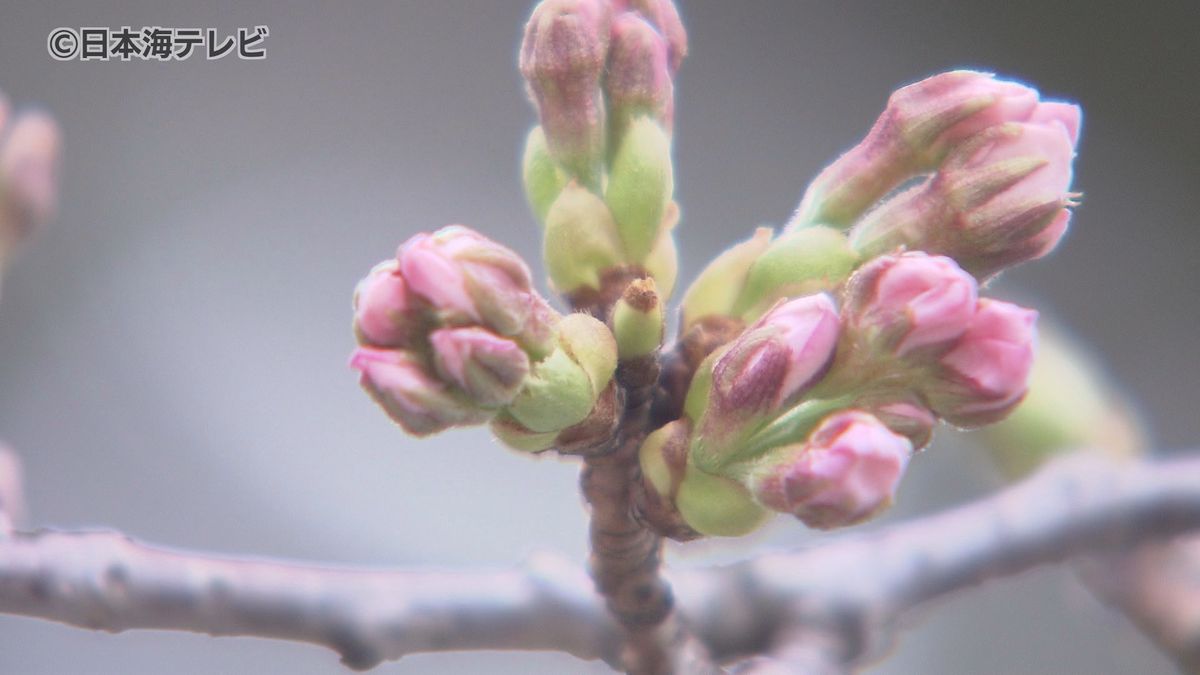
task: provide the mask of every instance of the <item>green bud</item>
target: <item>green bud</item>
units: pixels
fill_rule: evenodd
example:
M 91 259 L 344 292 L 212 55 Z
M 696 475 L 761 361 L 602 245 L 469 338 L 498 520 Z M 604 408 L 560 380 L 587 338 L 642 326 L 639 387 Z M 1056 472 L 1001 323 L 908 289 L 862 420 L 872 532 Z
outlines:
M 712 387 L 713 367 L 718 357 L 723 353 L 723 349 L 717 349 L 706 357 L 696 369 L 694 373 L 685 399 L 684 410 L 685 416 L 694 421 L 699 420 L 708 404 L 709 394 Z
M 532 432 L 555 432 L 582 421 L 589 413 L 596 401 L 592 381 L 585 369 L 560 348 L 551 353 L 547 358 L 535 364 L 522 390 L 507 409 L 509 414 Z
M 813 226 L 784 234 L 771 243 L 753 262 L 746 276 L 742 293 L 735 303 L 732 312 L 750 322 L 767 311 L 774 302 L 782 298 L 803 296 L 835 287 L 847 278 L 859 262 L 858 255 L 850 245 L 845 234 L 832 228 L 821 226 Z
M 591 383 L 593 402 L 612 379 L 617 363 L 617 347 L 613 335 L 604 323 L 587 314 L 576 313 L 565 316 L 559 323 L 557 329 L 560 348 L 576 363 L 580 365 Z
M 685 443 L 689 431 L 686 420 L 675 420 L 651 433 L 645 438 L 639 449 L 639 462 L 643 475 L 658 494 L 668 497 L 673 494 L 677 477 L 664 451 L 669 443 Z M 686 457 L 681 452 L 679 457 Z
M 568 176 L 554 160 L 550 153 L 542 127 L 536 125 L 528 135 L 523 156 L 523 169 L 522 176 L 526 197 L 539 222 L 545 223 L 548 211 L 569 180 Z
M 754 501 L 748 490 L 737 481 L 707 474 L 689 465 L 680 486 L 674 503 L 688 525 L 701 534 L 712 536 L 740 536 L 755 530 L 766 521 L 769 512 Z
M 621 298 L 614 307 L 611 319 L 612 331 L 616 341 L 619 358 L 623 360 L 636 358 L 649 355 L 655 352 L 661 345 L 665 329 L 663 311 L 663 303 L 657 294 L 654 279 L 635 279 L 626 288 Z
M 682 301 L 682 325 L 681 332 L 686 330 L 699 319 L 711 315 L 731 315 L 740 296 L 750 269 L 768 247 L 772 237 L 772 230 L 767 227 L 758 227 L 751 238 L 728 249 L 715 258 L 700 274 L 687 290 Z
M 678 268 L 678 254 L 675 240 L 671 230 L 678 218 L 678 207 L 673 203 L 668 206 L 668 212 L 664 222 L 664 228 L 657 243 L 643 264 L 646 271 L 655 281 L 661 297 L 664 301 L 671 296 L 676 283 Z
M 658 240 L 666 212 L 673 190 L 673 174 L 669 136 L 652 118 L 640 116 L 633 120 L 619 142 L 612 160 L 605 197 L 617 226 L 624 249 L 630 262 L 639 263 L 647 257 Z
M 554 431 L 546 432 L 537 432 L 531 431 L 507 413 L 501 413 L 492 420 L 490 427 L 494 436 L 508 447 L 520 451 L 535 453 L 543 452 L 553 447 L 558 433 Z
M 1056 455 L 1077 450 L 1086 450 L 1114 457 L 1130 457 L 1142 451 L 1146 443 L 1143 429 L 1099 364 L 1059 333 L 1044 328 L 1039 331 L 1038 352 L 1030 376 L 1028 393 L 1019 406 L 1004 420 L 980 430 L 979 435 L 989 448 L 993 460 L 1007 478 L 1016 479 L 1025 476 Z
M 560 293 L 570 294 L 584 287 L 599 290 L 600 276 L 603 271 L 624 263 L 616 227 L 609 209 L 599 197 L 573 181 L 563 189 L 547 213 L 543 255 L 551 282 Z

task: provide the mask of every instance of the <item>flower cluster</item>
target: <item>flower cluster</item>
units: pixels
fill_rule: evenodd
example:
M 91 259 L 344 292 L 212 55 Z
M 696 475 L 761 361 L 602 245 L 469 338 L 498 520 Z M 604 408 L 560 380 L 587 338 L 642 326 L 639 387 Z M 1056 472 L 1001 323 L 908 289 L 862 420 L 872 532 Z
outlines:
M 671 133 L 674 113 L 673 78 L 686 53 L 686 37 L 676 9 L 670 0 L 547 0 L 536 7 L 526 27 L 518 63 L 542 124 L 531 131 L 525 148 L 523 178 L 529 203 L 544 226 L 547 270 L 553 286 L 580 307 L 610 304 L 616 297 L 604 297 L 609 279 L 652 277 L 663 295 L 669 295 L 676 276 L 676 250 L 671 231 L 679 216 L 674 202 Z
M 811 527 L 828 528 L 858 523 L 889 505 L 912 452 L 926 446 L 939 419 L 960 427 L 977 427 L 1004 419 L 1023 399 L 1034 355 L 1036 312 L 980 295 L 979 283 L 1008 267 L 1045 254 L 1061 239 L 1069 217 L 1071 164 L 1081 116 L 1074 105 L 1041 101 L 1033 89 L 978 73 L 952 71 L 898 90 L 866 139 L 819 175 L 806 193 L 796 215 L 780 236 L 765 227 L 715 259 L 684 294 L 682 324 L 685 339 L 719 324 L 737 337 L 711 351 L 695 370 L 678 423 L 672 423 L 647 439 L 641 457 L 646 487 L 645 518 L 668 536 L 738 535 L 759 525 L 766 509 L 793 514 Z M 924 176 L 914 188 L 889 196 L 901 183 Z
M 562 318 L 532 288 L 529 269 L 514 252 L 462 226 L 450 226 L 433 233 L 416 235 L 400 247 L 396 257 L 377 265 L 356 289 L 354 329 L 360 345 L 351 358 L 351 365 L 361 373 L 361 384 L 388 414 L 410 434 L 427 435 L 455 426 L 495 421 L 510 435 L 534 436 L 552 445 L 557 433 L 587 419 L 608 387 L 616 364 L 615 344 L 603 323 L 581 314 Z
M 762 228 L 712 261 L 687 290 L 682 302 L 679 343 L 656 363 L 664 335 L 664 299 L 671 294 L 676 268 L 671 140 L 674 76 L 686 51 L 686 36 L 670 0 L 542 0 L 526 27 L 518 64 L 541 120 L 527 140 L 523 170 L 527 198 L 544 227 L 545 261 L 550 280 L 576 312 L 560 316 L 532 289 L 528 268 L 510 251 L 460 226 L 416 236 L 359 284 L 354 325 L 361 345 L 351 360 L 368 392 L 407 430 L 417 435 L 490 420 L 493 432 L 510 446 L 527 451 L 606 452 L 639 441 L 640 485 L 633 491 L 638 518 L 665 536 L 740 535 L 760 525 L 771 511 L 790 513 L 814 528 L 856 524 L 887 507 L 914 452 L 927 446 L 938 422 L 972 428 L 1003 420 L 1023 399 L 1034 357 L 1036 312 L 981 295 L 979 285 L 1002 270 L 1050 252 L 1063 236 L 1076 195 L 1069 190 L 1081 111 L 1071 104 L 1043 101 L 1030 87 L 965 70 L 941 74 L 898 90 L 865 139 L 819 174 L 782 232 Z

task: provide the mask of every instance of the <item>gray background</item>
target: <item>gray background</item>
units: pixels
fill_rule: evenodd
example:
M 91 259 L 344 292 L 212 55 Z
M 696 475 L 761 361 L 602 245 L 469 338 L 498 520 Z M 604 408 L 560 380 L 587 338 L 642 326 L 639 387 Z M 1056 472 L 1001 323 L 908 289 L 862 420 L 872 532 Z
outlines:
M 515 69 L 515 50 L 528 2 L 125 2 L 6 3 L 0 11 L 0 86 L 16 101 L 43 104 L 57 114 L 67 138 L 60 217 L 16 261 L 7 280 L 0 324 L 0 433 L 25 456 L 34 523 L 61 526 L 115 526 L 144 539 L 187 548 L 383 565 L 507 565 L 539 547 L 584 556 L 584 522 L 571 463 L 530 460 L 499 448 L 481 431 L 460 431 L 421 444 L 403 436 L 367 401 L 348 368 L 350 292 L 359 276 L 413 232 L 465 222 L 537 259 L 539 236 L 520 195 L 516 157 L 532 118 Z M 682 2 L 693 50 L 680 75 L 676 148 L 683 279 L 758 223 L 786 220 L 806 180 L 865 132 L 892 88 L 949 67 L 975 65 L 1035 83 L 1046 94 L 1081 101 L 1087 113 L 1075 184 L 1087 194 L 1060 253 L 1008 275 L 999 289 L 1031 295 L 1085 335 L 1145 409 L 1164 450 L 1194 447 L 1200 436 L 1198 394 L 1200 151 L 1197 3 L 1003 2 Z M 947 601 L 913 627 L 878 673 L 1164 673 L 1170 668 L 1122 618 L 1099 608 L 1065 571 L 1048 569 Z M 339 673 L 335 656 L 317 648 L 263 641 L 140 632 L 110 637 L 31 620 L 0 617 L 0 673 Z M 45 36 L 57 26 L 212 26 L 227 31 L 260 23 L 271 27 L 264 62 L 58 63 L 46 56 Z M 913 466 L 890 520 L 960 502 L 995 488 L 972 449 L 945 435 Z M 380 672 L 600 672 L 600 668 L 552 654 L 415 656 Z M 686 566 L 811 539 L 799 526 L 781 521 L 748 542 L 717 542 L 670 550 L 671 564 Z

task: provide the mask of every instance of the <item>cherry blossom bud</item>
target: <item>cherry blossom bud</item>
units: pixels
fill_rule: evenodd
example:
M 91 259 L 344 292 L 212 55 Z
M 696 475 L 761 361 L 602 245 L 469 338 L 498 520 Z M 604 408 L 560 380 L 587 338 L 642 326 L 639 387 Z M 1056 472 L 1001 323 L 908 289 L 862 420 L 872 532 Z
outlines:
M 0 260 L 16 242 L 29 235 L 35 227 L 51 218 L 56 207 L 58 182 L 58 164 L 61 142 L 61 136 L 58 126 L 48 114 L 35 111 L 21 113 L 12 119 L 7 119 L 7 108 L 0 99 Z
M 667 130 L 671 130 L 673 111 L 673 86 L 668 61 L 668 45 L 662 35 L 645 19 L 632 11 L 617 16 L 613 22 L 609 58 L 604 84 L 612 122 L 623 126 L 635 114 L 647 114 Z
M 700 535 L 687 524 L 675 505 L 675 499 L 687 469 L 687 453 L 690 442 L 691 426 L 687 419 L 676 419 L 648 434 L 639 449 L 639 463 L 641 470 L 641 484 L 634 492 L 637 514 L 642 521 L 650 525 L 656 532 L 678 541 L 688 541 Z
M 1001 301 L 983 299 L 978 302 L 976 313 L 966 331 L 934 368 L 934 376 L 923 384 L 923 393 L 933 411 L 950 423 L 962 427 L 976 427 L 1001 420 L 1020 402 L 1025 394 L 1035 351 L 1037 312 Z
M 653 278 L 636 279 L 629 284 L 614 307 L 610 321 L 617 345 L 619 358 L 625 360 L 643 357 L 654 353 L 661 345 L 665 329 L 662 299 L 658 295 Z
M 896 356 L 904 357 L 917 350 L 928 351 L 946 347 L 964 333 L 975 315 L 977 300 L 977 282 L 951 259 L 915 251 L 876 258 L 855 273 L 847 287 L 844 314 L 848 330 L 855 334 L 858 344 L 869 351 L 879 353 L 881 358 Z
M 859 400 L 856 405 L 871 413 L 892 431 L 907 438 L 915 450 L 928 446 L 932 438 L 934 428 L 939 420 L 929 409 L 913 397 L 909 397 L 903 400 L 885 401 L 872 401 L 868 398 Z
M 660 125 L 649 117 L 639 116 L 631 121 L 618 143 L 610 166 L 609 179 L 605 192 L 605 201 L 611 210 L 628 262 L 640 264 L 653 249 L 663 231 L 664 218 L 671 203 L 674 184 L 670 140 Z
M 457 398 L 445 384 L 433 377 L 412 353 L 359 346 L 351 357 L 350 365 L 361 373 L 360 384 L 394 421 L 401 425 L 409 434 L 424 436 L 439 432 L 456 425 L 475 424 L 485 422 L 491 414 L 478 409 Z
M 547 215 L 550 208 L 569 181 L 569 177 L 557 164 L 551 156 L 542 127 L 536 126 L 530 133 L 527 139 L 522 164 L 522 177 L 527 199 L 535 215 L 541 223 L 545 224 Z
M 890 430 L 875 417 L 862 411 L 848 410 L 831 415 L 812 433 L 807 442 L 778 449 L 757 468 L 750 481 L 755 498 L 769 508 L 794 515 L 811 528 L 832 529 L 862 522 L 890 505 L 913 450 L 908 440 Z
M 863 141 L 838 159 L 815 179 L 806 193 L 791 226 L 796 227 L 819 223 L 844 228 L 854 223 L 871 205 L 912 176 L 936 169 L 953 149 L 976 134 L 990 127 L 1011 122 L 1032 122 L 1040 125 L 1056 119 L 1070 130 L 1072 145 L 1079 130 L 1078 107 L 1056 102 L 1038 102 L 1038 92 L 1021 84 L 994 79 L 993 75 L 969 71 L 953 71 L 934 76 L 900 89 L 891 96 L 887 107 Z
M 419 310 L 399 269 L 399 262 L 394 259 L 377 264 L 357 286 L 354 295 L 354 328 L 360 344 L 382 347 L 407 347 L 412 345 L 415 339 L 414 332 L 420 325 Z
M 669 65 L 673 74 L 678 70 L 687 53 L 687 35 L 673 0 L 614 0 L 613 4 L 616 11 L 634 10 L 638 12 L 666 39 L 668 46 Z
M 556 432 L 582 422 L 594 408 L 611 380 L 617 364 L 616 343 L 611 333 L 603 323 L 585 314 L 576 313 L 563 317 L 556 327 L 557 346 L 547 357 L 535 363 L 521 390 L 507 409 L 507 413 L 527 429 L 534 433 Z
M 714 471 L 732 459 L 737 447 L 758 424 L 793 404 L 802 393 L 818 381 L 832 361 L 839 334 L 839 320 L 836 308 L 828 295 L 818 294 L 780 303 L 729 345 L 712 365 L 711 383 L 693 452 L 694 461 L 704 470 Z M 704 380 L 698 372 L 696 383 L 703 387 Z
M 1066 228 L 1074 195 L 1069 190 L 1074 149 L 1070 131 L 1058 118 L 1042 123 L 1013 123 L 994 126 L 954 149 L 943 166 L 928 182 L 893 198 L 862 220 L 852 234 L 853 245 L 866 255 L 874 255 L 903 246 L 951 256 L 979 278 L 986 278 L 1005 268 L 1043 255 L 1055 247 Z
M 859 261 L 858 255 L 850 246 L 845 234 L 833 228 L 814 226 L 786 233 L 774 240 L 753 263 L 746 278 L 745 286 L 733 309 L 734 313 L 747 321 L 753 321 L 780 299 L 810 294 L 832 289 L 845 281 Z
M 519 57 L 519 67 L 536 105 L 551 153 L 570 173 L 589 185 L 598 184 L 599 169 L 605 153 L 605 110 L 600 82 L 608 51 L 611 18 L 610 3 L 605 0 L 543 0 L 534 10 L 526 27 Z
M 705 267 L 685 292 L 681 305 L 682 316 L 681 333 L 685 332 L 700 320 L 710 316 L 731 316 L 742 294 L 750 269 L 772 242 L 772 230 L 767 227 L 758 227 L 751 238 L 726 249 Z
M 569 295 L 585 289 L 599 290 L 605 272 L 624 263 L 624 258 L 617 228 L 608 206 L 592 192 L 573 182 L 562 190 L 547 214 L 543 248 L 544 260 L 551 283 L 558 292 Z
M 514 338 L 533 354 L 544 350 L 551 334 L 545 324 L 550 311 L 543 301 L 532 289 L 529 269 L 515 252 L 465 227 L 456 225 L 443 228 L 431 234 L 418 234 L 402 245 L 398 253 L 400 269 L 411 292 L 430 303 L 440 322 L 450 325 L 483 325 L 499 335 Z
M 762 525 L 769 515 L 755 500 L 748 489 L 738 481 L 726 477 L 709 474 L 689 465 L 677 490 L 675 504 L 683 520 L 690 528 L 703 535 L 733 537 L 748 534 Z
M 475 404 L 481 407 L 498 407 L 510 403 L 519 391 L 530 369 L 528 356 L 516 343 L 478 327 L 435 330 L 429 337 L 436 369 L 443 380 L 454 383 Z

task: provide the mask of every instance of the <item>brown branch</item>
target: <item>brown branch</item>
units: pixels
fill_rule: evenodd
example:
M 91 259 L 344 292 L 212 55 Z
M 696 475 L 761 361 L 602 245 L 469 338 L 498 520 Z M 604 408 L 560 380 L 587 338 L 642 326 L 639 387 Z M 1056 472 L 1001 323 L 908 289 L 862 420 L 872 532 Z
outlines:
M 315 643 L 338 651 L 349 666 L 363 668 L 413 652 L 491 649 L 557 650 L 619 666 L 625 637 L 582 571 L 552 558 L 539 558 L 519 569 L 472 572 L 358 570 L 186 554 L 142 545 L 117 534 L 41 532 L 0 537 L 0 613 L 21 614 L 106 631 L 146 628 L 264 637 Z M 890 640 L 899 617 L 944 596 L 988 580 L 1087 553 L 1119 551 L 1200 528 L 1200 457 L 1153 464 L 1070 461 L 1053 464 L 1030 480 L 977 503 L 873 533 L 841 538 L 809 550 L 767 555 L 728 567 L 671 575 L 679 600 L 679 619 L 664 622 L 652 633 L 665 640 L 682 623 L 698 638 L 675 641 L 668 667 L 687 673 L 712 669 L 708 655 L 720 662 L 766 653 L 771 656 L 742 665 L 747 672 L 784 672 L 826 664 L 831 672 L 865 664 Z

